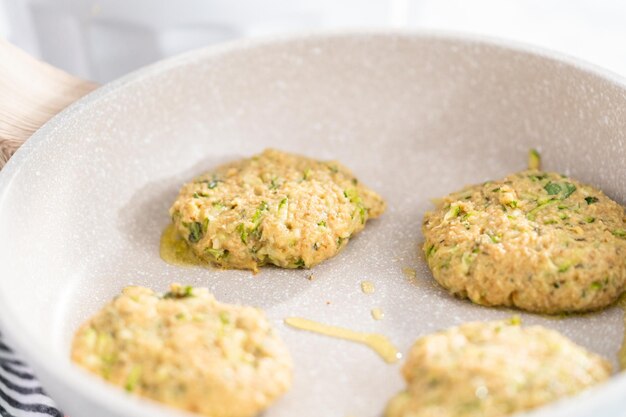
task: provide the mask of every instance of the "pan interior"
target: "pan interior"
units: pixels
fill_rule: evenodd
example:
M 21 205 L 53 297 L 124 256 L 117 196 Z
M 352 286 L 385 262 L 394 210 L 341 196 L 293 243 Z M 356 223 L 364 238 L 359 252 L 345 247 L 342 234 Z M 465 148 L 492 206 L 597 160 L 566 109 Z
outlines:
M 580 344 L 610 359 L 614 365 L 623 334 L 622 314 L 616 307 L 588 315 L 557 319 L 499 309 L 484 308 L 453 298 L 435 284 L 420 254 L 422 214 L 432 206 L 429 200 L 470 184 L 498 178 L 525 167 L 528 148 L 540 149 L 545 169 L 561 172 L 596 186 L 621 203 L 626 201 L 625 135 L 626 103 L 623 90 L 599 77 L 551 59 L 485 44 L 427 37 L 379 35 L 303 39 L 217 52 L 202 52 L 142 72 L 73 108 L 39 133 L 39 144 L 21 157 L 19 169 L 13 169 L 0 202 L 0 263 L 3 267 L 1 314 L 8 314 L 37 350 L 69 372 L 75 372 L 67 358 L 73 329 L 129 283 L 164 290 L 172 281 L 207 287 L 222 301 L 255 305 L 264 309 L 290 347 L 296 367 L 293 388 L 265 416 L 319 416 L 320 407 L 338 416 L 379 416 L 388 398 L 403 386 L 398 365 L 389 365 L 364 346 L 292 330 L 282 323 L 286 316 L 298 316 L 357 330 L 385 334 L 405 353 L 417 337 L 466 321 L 504 318 L 520 313 L 524 322 L 556 329 Z M 389 210 L 349 243 L 342 253 L 310 271 L 265 268 L 255 277 L 249 272 L 170 266 L 158 257 L 159 236 L 169 221 L 168 209 L 182 183 L 220 163 L 251 155 L 270 147 L 323 159 L 338 159 L 354 170 L 358 178 L 384 196 Z M 361 292 L 361 281 L 371 281 L 376 289 L 371 295 Z M 384 311 L 384 320 L 372 320 L 372 308 Z M 408 280 L 403 268 L 416 269 L 416 280 Z

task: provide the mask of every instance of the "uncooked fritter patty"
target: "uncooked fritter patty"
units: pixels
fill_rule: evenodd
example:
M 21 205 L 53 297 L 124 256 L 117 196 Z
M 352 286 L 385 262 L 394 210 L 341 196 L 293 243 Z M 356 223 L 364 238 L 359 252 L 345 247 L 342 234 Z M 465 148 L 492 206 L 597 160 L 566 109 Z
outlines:
M 470 187 L 442 198 L 435 211 L 426 213 L 423 224 L 424 248 L 426 258 L 436 280 L 455 295 L 469 298 L 475 303 L 491 306 L 499 305 L 514 306 L 530 311 L 548 313 L 583 311 L 602 308 L 615 301 L 624 290 L 626 283 L 626 225 L 624 208 L 609 198 L 601 191 L 562 175 L 534 170 L 529 170 L 511 175 L 501 180 Z
M 558 333 L 539 326 L 521 328 L 518 320 L 481 323 L 470 323 L 421 338 L 415 343 L 403 368 L 403 374 L 407 382 L 407 389 L 392 398 L 387 407 L 386 417 L 500 417 L 531 409 L 566 396 L 570 396 L 610 377 L 611 366 L 606 360 L 583 349 Z
M 160 296 L 149 289 L 135 286 L 125 288 L 122 293 L 82 326 L 75 335 L 72 348 L 72 360 L 81 366 L 130 392 L 176 407 L 212 417 L 251 417 L 267 407 L 291 386 L 292 368 L 290 356 L 284 344 L 273 331 L 263 313 L 256 308 L 218 303 L 206 289 L 186 287 L 174 284 L 168 293 Z
M 385 210 L 385 204 L 381 197 L 360 183 L 347 168 L 336 162 L 323 162 L 274 150 L 266 150 L 262 154 L 222 166 L 197 178 L 184 186 L 170 210 L 173 222 L 178 232 L 189 244 L 199 258 L 222 267 L 257 270 L 260 265 L 271 264 L 286 268 L 311 267 L 334 255 L 345 246 L 351 236 L 363 229 L 368 219 L 378 217 Z

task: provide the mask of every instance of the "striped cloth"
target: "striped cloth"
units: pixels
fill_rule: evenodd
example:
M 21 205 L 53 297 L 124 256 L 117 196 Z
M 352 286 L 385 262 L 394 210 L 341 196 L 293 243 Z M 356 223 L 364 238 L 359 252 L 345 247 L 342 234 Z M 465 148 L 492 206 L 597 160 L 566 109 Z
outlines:
M 59 417 L 63 417 L 62 412 L 56 407 L 54 403 L 44 392 L 41 386 L 30 369 L 12 349 L 8 346 L 0 333 L 0 417 L 44 417 L 48 416 Z

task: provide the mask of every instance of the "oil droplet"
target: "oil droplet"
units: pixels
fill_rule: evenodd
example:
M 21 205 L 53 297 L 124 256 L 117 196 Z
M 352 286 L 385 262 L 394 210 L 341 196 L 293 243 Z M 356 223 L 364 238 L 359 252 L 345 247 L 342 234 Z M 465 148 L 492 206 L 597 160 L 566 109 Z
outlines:
M 374 320 L 382 320 L 384 317 L 384 312 L 379 308 L 375 308 L 371 310 L 371 314 Z
M 404 267 L 402 270 L 403 274 L 410 280 L 415 280 L 417 275 L 417 273 L 415 269 L 408 267 Z
M 369 281 L 365 281 L 361 282 L 361 289 L 363 293 L 368 294 L 374 293 L 375 289 L 375 288 L 373 283 Z
M 334 326 L 327 325 L 302 318 L 294 317 L 289 317 L 284 320 L 286 324 L 295 328 L 313 332 L 328 336 L 351 341 L 363 344 L 371 348 L 377 353 L 388 363 L 396 363 L 402 356 L 388 338 L 382 335 L 378 334 L 357 332 L 352 330 Z
M 195 255 L 189 247 L 187 243 L 177 232 L 173 224 L 170 224 L 162 233 L 160 241 L 160 257 L 168 264 L 180 266 L 205 266 L 207 262 L 204 262 Z

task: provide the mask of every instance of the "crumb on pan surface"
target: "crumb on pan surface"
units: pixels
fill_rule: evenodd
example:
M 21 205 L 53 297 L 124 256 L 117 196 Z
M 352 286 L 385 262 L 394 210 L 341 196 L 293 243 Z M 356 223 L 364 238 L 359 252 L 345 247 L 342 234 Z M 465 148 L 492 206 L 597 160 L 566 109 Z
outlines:
M 172 220 L 179 233 L 188 243 L 193 251 L 206 262 L 225 268 L 249 269 L 257 272 L 259 266 L 270 264 L 285 268 L 306 268 L 311 267 L 337 254 L 354 234 L 362 230 L 368 219 L 379 217 L 385 211 L 385 203 L 380 196 L 359 182 L 347 168 L 335 161 L 324 162 L 305 157 L 269 149 L 258 155 L 221 166 L 196 178 L 183 186 L 177 199 L 169 210 Z
M 74 337 L 71 358 L 80 366 L 129 392 L 182 409 L 213 417 L 251 417 L 267 407 L 290 387 L 292 376 L 292 362 L 285 345 L 274 332 L 264 314 L 256 308 L 220 303 L 205 289 L 186 287 L 173 283 L 169 292 L 160 295 L 147 288 L 135 286 L 127 287 L 112 301 L 79 328 Z
M 538 326 L 521 327 L 518 318 L 506 321 L 480 322 L 469 323 L 417 339 L 411 350 L 402 371 L 408 387 L 392 398 L 387 405 L 385 417 L 501 417 L 532 409 L 563 397 L 571 396 L 610 377 L 611 367 L 607 361 L 577 345 L 557 332 Z

